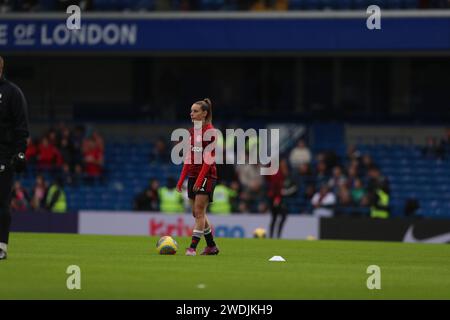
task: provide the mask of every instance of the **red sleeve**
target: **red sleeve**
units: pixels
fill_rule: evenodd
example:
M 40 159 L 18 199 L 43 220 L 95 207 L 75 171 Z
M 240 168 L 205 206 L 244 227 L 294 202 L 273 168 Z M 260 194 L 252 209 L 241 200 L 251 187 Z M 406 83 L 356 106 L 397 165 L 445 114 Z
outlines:
M 177 188 L 181 188 L 182 185 L 185 179 L 188 172 L 189 168 L 190 165 L 185 163 L 183 166 L 182 171 L 180 175 L 180 177 L 177 184 Z
M 194 185 L 195 186 L 199 188 L 200 188 L 206 175 L 209 171 L 211 167 L 215 160 L 215 152 L 213 151 L 209 152 L 204 155 L 204 160 L 201 169 Z

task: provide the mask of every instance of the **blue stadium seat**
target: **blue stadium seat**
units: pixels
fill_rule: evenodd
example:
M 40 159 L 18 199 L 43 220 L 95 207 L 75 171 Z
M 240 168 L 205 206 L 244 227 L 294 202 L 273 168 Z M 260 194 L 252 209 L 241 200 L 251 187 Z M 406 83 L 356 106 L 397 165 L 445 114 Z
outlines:
M 353 8 L 358 9 L 362 9 L 366 10 L 369 5 L 369 1 L 367 0 L 353 0 Z
M 334 0 L 320 0 L 319 8 L 322 9 L 335 9 L 336 7 L 336 1 Z M 319 2 L 318 0 L 317 2 Z
M 304 9 L 309 10 L 317 10 L 321 8 L 321 3 L 317 0 L 303 0 L 304 4 Z
M 388 176 L 391 184 L 391 204 L 393 216 L 402 216 L 406 199 L 415 198 L 419 200 L 421 207 L 419 213 L 424 216 L 444 218 L 442 217 L 450 217 L 450 162 L 423 159 L 415 147 L 392 145 L 359 145 L 358 149 L 362 152 L 371 154 L 380 166 L 384 175 Z M 80 187 L 66 187 L 69 205 L 73 209 L 132 210 L 133 197 L 147 186 L 150 178 L 157 178 L 163 185 L 169 176 L 177 177 L 181 167 L 169 164 L 159 165 L 150 165 L 147 160 L 152 146 L 148 142 L 128 143 L 116 141 L 106 144 L 106 169 L 108 176 L 107 186 L 100 182 Z M 323 142 L 312 149 L 330 148 L 344 155 L 346 148 L 338 138 L 335 142 L 321 140 Z M 293 212 L 302 212 L 308 205 L 303 198 L 293 198 L 288 201 L 288 209 Z M 22 183 L 26 188 L 31 188 L 35 179 L 31 174 L 22 178 Z M 47 181 L 51 178 L 46 173 Z M 328 132 L 322 128 L 321 132 Z
M 299 10 L 304 9 L 304 0 L 289 0 L 289 2 L 288 6 L 289 10 Z
M 403 0 L 403 8 L 410 9 L 417 9 L 419 6 L 419 1 L 417 0 Z
M 42 11 L 51 11 L 55 9 L 56 7 L 56 1 L 54 0 L 40 0 L 39 3 L 40 7 Z
M 376 5 L 380 7 L 382 9 L 386 9 L 388 7 L 387 0 L 371 0 L 369 4 L 370 5 Z
M 344 0 L 338 1 L 340 0 L 335 0 L 334 3 L 334 7 L 337 9 L 344 10 L 353 8 L 352 7 L 352 0 Z
M 93 5 L 93 6 L 95 10 L 104 11 L 108 11 L 119 10 L 119 0 L 94 0 Z
M 387 7 L 390 9 L 401 9 L 402 7 L 402 0 L 388 0 Z

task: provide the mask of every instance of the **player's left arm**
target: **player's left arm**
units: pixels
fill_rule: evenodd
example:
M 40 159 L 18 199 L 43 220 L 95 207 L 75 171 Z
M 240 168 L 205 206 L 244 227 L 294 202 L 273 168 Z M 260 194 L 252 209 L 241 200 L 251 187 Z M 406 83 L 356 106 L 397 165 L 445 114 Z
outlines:
M 27 103 L 25 98 L 22 92 L 19 88 L 14 87 L 11 99 L 11 111 L 13 122 L 14 153 L 12 161 L 13 165 L 18 172 L 25 170 L 25 159 L 24 155 L 26 151 L 27 143 L 27 139 L 29 136 L 28 120 L 27 109 Z

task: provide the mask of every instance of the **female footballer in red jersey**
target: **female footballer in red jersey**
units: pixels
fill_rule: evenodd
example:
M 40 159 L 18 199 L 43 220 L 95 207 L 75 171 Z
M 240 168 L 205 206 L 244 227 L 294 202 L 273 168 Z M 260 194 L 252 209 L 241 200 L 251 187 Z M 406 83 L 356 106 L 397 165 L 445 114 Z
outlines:
M 211 141 L 203 141 L 203 134 L 208 130 L 213 130 L 212 121 L 212 104 L 209 98 L 195 102 L 191 107 L 191 111 L 190 115 L 193 122 L 201 122 L 202 125 L 200 137 L 200 128 L 198 130 L 190 129 L 190 155 L 189 161 L 185 161 L 177 186 L 177 191 L 181 192 L 182 185 L 186 176 L 188 176 L 188 197 L 190 198 L 193 214 L 195 218 L 195 226 L 193 231 L 191 245 L 186 250 L 186 255 L 191 256 L 195 256 L 197 246 L 203 234 L 207 243 L 207 247 L 203 250 L 202 255 L 216 255 L 220 252 L 214 241 L 211 231 L 211 225 L 206 215 L 206 211 L 209 203 L 213 201 L 213 194 L 217 179 L 217 172 L 215 163 L 212 161 L 203 161 L 207 158 L 213 160 L 215 155 L 214 151 L 207 154 L 202 151 L 211 143 L 214 143 L 214 134 Z M 201 153 L 201 164 L 195 164 L 194 158 L 196 152 Z M 202 141 L 202 148 L 194 147 L 196 141 Z

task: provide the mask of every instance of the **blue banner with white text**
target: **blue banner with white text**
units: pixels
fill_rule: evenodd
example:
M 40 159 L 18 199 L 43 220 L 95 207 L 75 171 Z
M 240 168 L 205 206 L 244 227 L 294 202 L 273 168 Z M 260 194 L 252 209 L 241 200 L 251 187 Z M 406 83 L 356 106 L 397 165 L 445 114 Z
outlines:
M 20 53 L 25 52 L 104 52 L 108 51 L 121 52 L 224 52 L 297 52 L 320 51 L 326 52 L 353 51 L 443 51 L 450 50 L 450 17 L 389 17 L 381 20 L 381 29 L 369 30 L 366 24 L 366 18 L 232 18 L 181 18 L 161 19 L 143 18 L 139 19 L 125 18 L 87 18 L 81 18 L 81 30 L 69 30 L 66 25 L 66 21 L 62 19 L 37 18 L 33 19 L 0 19 L 0 52 Z

